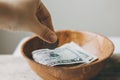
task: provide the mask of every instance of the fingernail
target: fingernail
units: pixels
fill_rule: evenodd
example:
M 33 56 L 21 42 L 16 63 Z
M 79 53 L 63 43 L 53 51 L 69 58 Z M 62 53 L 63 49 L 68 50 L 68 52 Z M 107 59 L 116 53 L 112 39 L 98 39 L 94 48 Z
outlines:
M 57 36 L 54 34 L 53 34 L 48 37 L 50 42 L 53 43 L 57 41 Z

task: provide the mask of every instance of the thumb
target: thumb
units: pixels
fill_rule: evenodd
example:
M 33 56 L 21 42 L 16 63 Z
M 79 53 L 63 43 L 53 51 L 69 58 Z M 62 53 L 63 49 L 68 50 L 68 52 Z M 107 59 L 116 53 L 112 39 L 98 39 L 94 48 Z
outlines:
M 30 31 L 36 34 L 43 40 L 49 43 L 53 43 L 57 41 L 57 37 L 55 33 L 51 30 L 48 28 L 46 28 L 48 27 L 42 24 L 38 21 L 36 22 L 35 22 L 33 26 L 32 26 L 30 30 L 32 30 Z

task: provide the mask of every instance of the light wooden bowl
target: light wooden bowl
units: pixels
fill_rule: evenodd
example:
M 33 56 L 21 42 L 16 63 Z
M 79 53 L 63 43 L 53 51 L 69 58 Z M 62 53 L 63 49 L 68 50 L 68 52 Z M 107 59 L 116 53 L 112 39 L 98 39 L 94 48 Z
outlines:
M 88 80 L 97 75 L 104 67 L 108 59 L 112 55 L 114 48 L 113 44 L 110 40 L 103 36 L 98 34 L 84 31 L 78 31 L 64 30 L 62 31 L 57 31 L 56 33 L 59 39 L 59 43 L 58 46 L 60 46 L 66 43 L 73 41 L 80 45 L 82 47 L 87 51 L 99 57 L 99 60 L 96 61 L 89 64 L 80 65 L 79 63 L 78 65 L 62 66 L 50 67 L 40 64 L 39 64 L 33 60 L 31 53 L 34 50 L 45 48 L 49 48 L 53 47 L 52 44 L 48 44 L 40 39 L 36 36 L 35 36 L 31 38 L 23 44 L 22 49 L 22 53 L 23 55 L 27 60 L 33 70 L 41 77 L 45 80 Z

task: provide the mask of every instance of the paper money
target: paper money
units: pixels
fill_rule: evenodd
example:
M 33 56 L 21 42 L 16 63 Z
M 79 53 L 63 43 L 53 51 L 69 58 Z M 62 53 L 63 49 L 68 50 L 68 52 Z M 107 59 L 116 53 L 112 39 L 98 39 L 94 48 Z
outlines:
M 33 59 L 37 62 L 41 64 L 43 64 L 49 66 L 64 65 L 74 64 L 81 63 L 81 64 L 90 63 L 98 59 L 99 58 L 87 52 L 80 47 L 76 43 L 72 42 L 70 43 L 64 44 L 64 45 L 53 50 L 49 49 L 44 49 L 36 50 L 32 52 L 33 56 Z

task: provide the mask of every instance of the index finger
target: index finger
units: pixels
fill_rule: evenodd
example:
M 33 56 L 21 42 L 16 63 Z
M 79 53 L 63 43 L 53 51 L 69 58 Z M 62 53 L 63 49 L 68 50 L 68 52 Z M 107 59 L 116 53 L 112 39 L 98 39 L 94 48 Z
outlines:
M 37 17 L 40 22 L 45 25 L 50 29 L 53 31 L 54 31 L 53 25 L 52 22 L 51 16 L 49 12 L 42 2 L 40 2 L 40 5 L 36 14 Z

